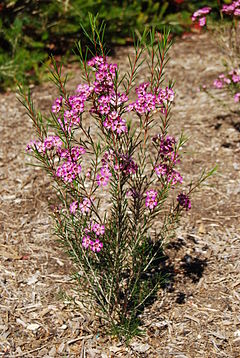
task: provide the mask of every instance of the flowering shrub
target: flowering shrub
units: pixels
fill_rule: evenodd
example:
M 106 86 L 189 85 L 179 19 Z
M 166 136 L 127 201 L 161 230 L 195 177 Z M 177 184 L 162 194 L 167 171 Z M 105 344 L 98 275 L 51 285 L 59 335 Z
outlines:
M 239 1 L 234 1 L 230 4 L 228 5 L 224 4 L 221 11 L 226 14 L 234 16 L 240 16 L 240 1 L 238 0 Z
M 185 193 L 179 187 L 184 180 L 177 167 L 181 158 L 180 149 L 186 141 L 182 135 L 177 139 L 168 134 L 171 107 L 175 96 L 172 85 L 164 86 L 164 72 L 170 46 L 167 32 L 160 36 L 153 31 L 147 33 L 136 43 L 134 59 L 129 58 L 130 71 L 122 76 L 117 64 L 112 63 L 105 53 L 101 33 L 96 26 L 95 18 L 91 18 L 92 35 L 87 35 L 94 46 L 96 52 L 89 61 L 82 53 L 81 42 L 78 47 L 84 82 L 78 85 L 74 94 L 67 94 L 60 69 L 53 60 L 52 78 L 59 90 L 59 95 L 53 104 L 50 116 L 45 124 L 40 113 L 36 112 L 30 96 L 20 89 L 21 99 L 33 121 L 38 139 L 28 143 L 27 152 L 37 159 L 39 163 L 50 176 L 57 191 L 58 203 L 54 206 L 53 215 L 56 226 L 56 233 L 75 262 L 77 269 L 76 278 L 87 293 L 96 312 L 103 317 L 118 334 L 128 335 L 136 334 L 139 313 L 155 295 L 163 278 L 159 269 L 159 259 L 162 255 L 162 244 L 174 228 L 182 212 L 191 208 L 190 195 L 196 187 L 212 173 L 203 174 L 197 183 L 191 185 Z M 147 82 L 135 86 L 140 68 L 145 61 L 149 62 L 149 74 Z M 167 200 L 171 192 L 175 200 Z M 132 96 L 135 88 L 136 97 Z
M 235 69 L 230 71 L 226 74 L 223 73 L 219 75 L 217 79 L 214 80 L 213 85 L 216 89 L 221 89 L 226 90 L 232 94 L 236 103 L 239 102 L 240 98 L 240 69 Z
M 198 21 L 198 25 L 202 27 L 206 25 L 206 15 L 210 13 L 211 9 L 211 7 L 204 7 L 200 9 L 193 13 L 192 17 L 192 21 L 195 22 L 197 19 Z
M 239 20 L 240 12 L 240 0 L 234 1 L 228 5 L 224 4 L 220 10 L 221 15 L 223 21 L 223 15 L 227 15 L 230 22 L 230 28 L 227 23 L 221 24 L 220 25 L 217 30 L 213 27 L 213 31 L 218 33 L 216 35 L 219 39 L 223 38 L 221 45 L 222 50 L 226 45 L 226 51 L 225 62 L 226 72 L 219 75 L 218 78 L 213 81 L 213 87 L 216 89 L 221 89 L 230 93 L 233 97 L 235 102 L 239 102 L 240 98 L 240 67 L 232 67 L 236 65 L 239 66 L 239 32 L 240 24 Z M 206 16 L 211 10 L 210 6 L 200 9 L 193 14 L 192 19 L 193 22 L 199 19 L 199 26 L 206 26 Z M 204 85 L 203 89 L 208 92 L 207 88 Z M 228 30 L 226 34 L 226 29 Z

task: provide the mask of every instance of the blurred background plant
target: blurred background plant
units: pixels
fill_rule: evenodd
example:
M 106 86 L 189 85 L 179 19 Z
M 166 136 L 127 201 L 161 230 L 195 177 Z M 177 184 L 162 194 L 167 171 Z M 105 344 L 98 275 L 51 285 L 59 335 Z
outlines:
M 106 40 L 108 44 L 115 45 L 132 44 L 132 31 L 142 32 L 145 27 L 154 26 L 160 31 L 166 25 L 171 27 L 171 32 L 176 36 L 195 28 L 191 21 L 191 14 L 200 7 L 207 5 L 215 9 L 219 8 L 220 0 L 201 1 L 193 0 L 189 1 L 183 0 L 77 0 L 6 0 L 0 3 L 0 89 L 4 90 L 10 87 L 14 87 L 17 82 L 24 84 L 31 82 L 40 83 L 44 77 L 44 63 L 48 63 L 49 54 L 67 57 L 71 55 L 75 43 L 81 36 L 82 29 L 80 23 L 87 27 L 88 13 L 99 14 L 99 21 L 104 20 L 108 29 Z M 218 16 L 216 11 L 214 16 Z
M 240 0 L 235 1 L 229 1 L 221 6 L 219 7 L 220 19 L 217 23 L 215 19 L 210 18 L 207 22 L 207 18 L 212 10 L 211 7 L 207 7 L 201 8 L 195 12 L 194 12 L 192 17 L 193 23 L 197 21 L 200 27 L 207 25 L 208 30 L 210 31 L 218 44 L 219 48 L 222 53 L 222 63 L 224 67 L 224 71 L 213 81 L 212 88 L 208 88 L 205 84 L 201 88 L 219 103 L 230 110 L 230 112 L 236 113 L 240 113 L 238 104 L 237 108 L 232 108 L 232 104 L 225 104 L 226 97 L 223 95 L 227 93 L 231 95 L 235 103 L 240 103 L 240 25 Z M 214 92 L 213 88 L 218 90 L 217 96 Z M 220 98 L 222 94 L 224 99 Z

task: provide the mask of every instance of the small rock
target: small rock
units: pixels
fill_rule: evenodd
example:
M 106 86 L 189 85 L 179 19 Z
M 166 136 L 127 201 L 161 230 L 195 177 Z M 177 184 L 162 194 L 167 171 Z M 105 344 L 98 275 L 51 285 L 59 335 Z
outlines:
M 35 331 L 40 327 L 40 325 L 35 323 L 31 323 L 33 324 L 29 324 L 27 327 L 28 330 Z
M 22 325 L 24 327 L 28 326 L 27 325 L 24 321 L 19 318 L 17 318 L 16 321 L 17 323 Z
M 155 326 L 159 328 L 164 328 L 168 326 L 168 325 L 167 321 L 162 321 L 161 322 L 157 322 L 156 321 Z
M 239 168 L 239 164 L 234 162 L 233 165 L 234 170 L 238 171 L 240 167 Z
M 59 329 L 64 330 L 65 330 L 69 327 L 65 324 L 64 324 L 60 327 L 59 328 Z
M 235 338 L 236 337 L 240 337 L 240 330 L 236 330 L 234 333 Z
M 147 351 L 150 347 L 151 346 L 147 344 L 143 344 L 141 343 L 136 342 L 131 344 L 132 349 L 136 351 L 136 352 L 143 353 Z
M 27 284 L 30 285 L 34 284 L 39 281 L 38 280 L 39 273 L 37 272 L 36 274 L 32 276 L 28 279 Z

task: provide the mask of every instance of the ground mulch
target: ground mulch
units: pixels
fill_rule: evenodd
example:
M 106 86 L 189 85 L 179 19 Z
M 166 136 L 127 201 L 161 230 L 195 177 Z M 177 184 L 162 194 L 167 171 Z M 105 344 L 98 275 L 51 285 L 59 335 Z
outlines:
M 189 140 L 181 169 L 186 183 L 196 179 L 204 168 L 209 169 L 218 163 L 218 171 L 192 199 L 192 210 L 185 215 L 174 237 L 166 246 L 164 268 L 170 279 L 167 285 L 159 291 L 158 299 L 143 311 L 142 320 L 146 334 L 133 339 L 127 347 L 113 337 L 105 336 L 104 329 L 92 313 L 87 313 L 79 300 L 79 290 L 71 276 L 73 267 L 51 233 L 51 224 L 48 213 L 48 202 L 52 196 L 49 180 L 40 169 L 26 165 L 29 161 L 24 152 L 25 146 L 34 135 L 31 123 L 22 106 L 16 99 L 16 93 L 0 94 L 0 299 L 0 357 L 165 357 L 188 358 L 219 357 L 240 358 L 240 228 L 239 224 L 240 192 L 239 156 L 240 150 L 240 117 L 228 109 L 234 107 L 233 99 L 223 94 L 218 96 L 230 106 L 225 108 L 198 88 L 201 83 L 209 86 L 224 68 L 221 60 L 222 54 L 213 37 L 206 33 L 177 40 L 171 51 L 172 58 L 168 66 L 167 76 L 175 80 L 176 99 L 172 114 L 172 122 L 169 132 L 174 135 L 183 129 Z M 33 95 L 40 109 L 48 112 L 56 92 L 51 84 L 47 83 L 32 89 Z M 116 49 L 114 59 L 123 69 L 127 66 L 126 53 L 133 53 L 131 47 Z M 73 91 L 81 79 L 75 64 L 65 69 L 70 73 L 69 88 Z M 144 70 L 140 80 L 146 80 Z

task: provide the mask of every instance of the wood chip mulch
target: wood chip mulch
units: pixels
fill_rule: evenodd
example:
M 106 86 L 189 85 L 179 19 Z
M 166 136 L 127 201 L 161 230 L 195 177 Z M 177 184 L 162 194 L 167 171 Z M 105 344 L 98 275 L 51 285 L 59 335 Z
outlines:
M 221 53 L 214 40 L 206 33 L 177 41 L 172 49 L 167 75 L 176 80 L 176 97 L 170 134 L 176 134 L 183 130 L 190 137 L 181 169 L 186 182 L 196 179 L 203 168 L 211 169 L 217 162 L 219 167 L 217 173 L 192 199 L 192 211 L 186 214 L 174 237 L 166 247 L 165 269 L 170 278 L 153 305 L 146 308 L 141 317 L 146 334 L 131 340 L 129 347 L 104 334 L 104 329 L 91 314 L 87 314 L 79 300 L 79 289 L 71 277 L 72 268 L 71 264 L 51 235 L 51 225 L 46 204 L 52 195 L 49 180 L 40 169 L 26 165 L 29 159 L 24 154 L 25 146 L 33 136 L 32 125 L 14 93 L 0 94 L 0 299 L 0 357 L 163 357 L 190 358 L 219 357 L 240 358 L 240 229 L 239 225 L 240 191 L 240 152 L 239 117 L 222 107 L 204 93 L 199 91 L 199 84 L 210 85 L 224 68 L 221 59 Z M 52 86 L 48 83 L 33 89 L 34 97 L 42 110 L 48 112 L 55 93 Z M 116 49 L 115 60 L 122 68 L 126 67 L 126 53 L 133 53 L 131 48 Z M 73 90 L 81 79 L 75 65 L 66 69 L 73 74 L 68 86 Z M 221 95 L 222 99 L 234 107 L 233 99 Z M 140 80 L 146 80 L 143 70 Z

